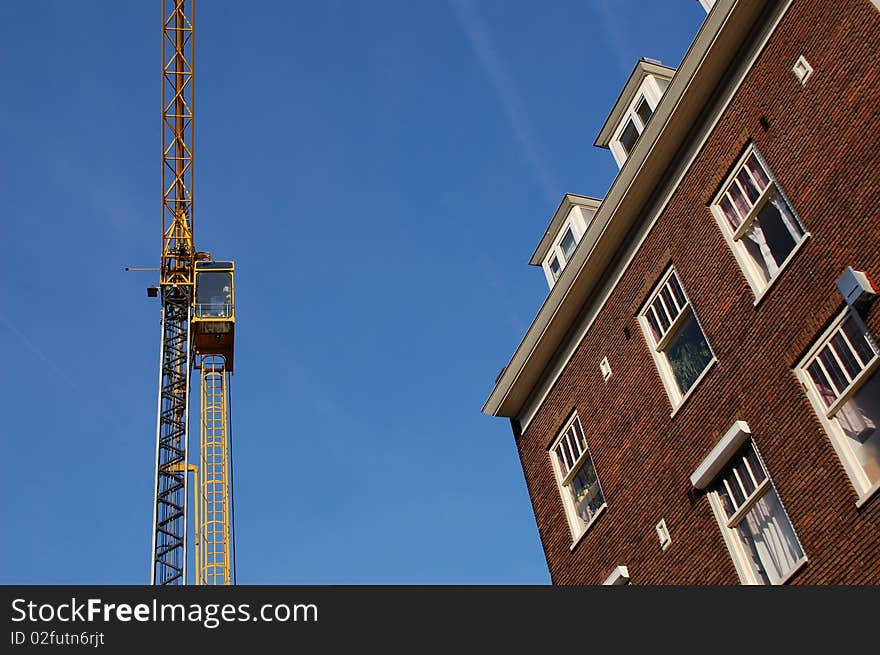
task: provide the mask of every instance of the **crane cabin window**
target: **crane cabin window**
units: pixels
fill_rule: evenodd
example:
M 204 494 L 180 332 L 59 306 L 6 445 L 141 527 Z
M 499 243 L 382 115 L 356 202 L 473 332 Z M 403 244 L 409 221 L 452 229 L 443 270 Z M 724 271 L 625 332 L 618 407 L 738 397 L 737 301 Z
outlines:
M 217 262 L 209 263 L 198 263 L 196 271 L 196 296 L 195 315 L 200 318 L 230 318 L 232 314 L 232 270 L 221 270 L 223 266 L 231 268 L 231 263 Z

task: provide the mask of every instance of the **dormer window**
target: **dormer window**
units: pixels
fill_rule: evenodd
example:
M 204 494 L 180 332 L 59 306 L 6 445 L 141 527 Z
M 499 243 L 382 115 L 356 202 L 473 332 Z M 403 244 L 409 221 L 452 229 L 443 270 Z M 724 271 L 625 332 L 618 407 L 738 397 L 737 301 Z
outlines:
M 548 285 L 552 289 L 566 267 L 574 257 L 577 246 L 586 232 L 601 202 L 597 199 L 567 193 L 563 198 L 529 263 L 542 268 Z
M 627 154 L 629 154 L 634 146 L 644 126 L 640 128 L 633 119 L 629 119 L 618 141 L 623 147 Z
M 600 133 L 594 145 L 610 149 L 619 167 L 622 167 L 635 148 L 639 139 L 647 127 L 649 122 L 672 78 L 675 71 L 653 60 L 641 59 L 637 64 Z
M 562 265 L 558 256 L 554 255 L 551 259 L 549 267 L 552 277 L 554 281 L 558 278 L 561 273 Z
M 638 138 L 647 124 L 653 112 L 653 110 L 646 99 L 640 96 L 634 108 L 631 112 L 627 119 L 618 141 L 627 155 L 631 152 Z
M 639 137 L 647 126 L 649 120 L 653 113 L 653 108 L 645 94 L 639 94 L 622 122 L 622 127 L 611 149 L 620 166 L 633 150 Z
M 564 230 L 561 237 L 553 246 L 550 250 L 550 254 L 547 261 L 547 269 L 553 282 L 557 280 L 566 264 L 570 261 L 578 241 L 575 234 L 573 225 L 569 224 Z

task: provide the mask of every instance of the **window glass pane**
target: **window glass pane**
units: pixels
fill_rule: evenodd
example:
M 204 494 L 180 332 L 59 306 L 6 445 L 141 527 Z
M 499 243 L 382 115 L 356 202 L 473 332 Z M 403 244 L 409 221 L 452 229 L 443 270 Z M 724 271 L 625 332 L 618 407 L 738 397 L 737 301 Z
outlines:
M 837 396 L 826 377 L 821 367 L 818 362 L 814 361 L 808 368 L 808 372 L 816 387 L 816 388 L 826 407 L 828 407 L 836 400 Z
M 637 107 L 636 112 L 641 120 L 643 126 L 646 125 L 652 114 L 652 110 L 646 100 L 643 97 Z
M 796 562 L 802 558 L 804 554 L 797 539 L 793 528 L 784 511 L 774 488 L 770 487 L 764 495 L 758 500 L 739 525 L 740 531 L 744 538 L 749 539 L 753 542 L 754 548 L 771 584 L 779 583 L 793 569 Z
M 657 315 L 661 324 L 663 333 L 667 331 L 671 324 L 671 319 L 667 314 L 659 297 L 652 303 L 652 307 Z
M 232 273 L 221 271 L 199 271 L 196 276 L 196 303 L 195 312 L 198 317 L 227 318 L 232 316 L 232 297 L 231 293 L 232 281 Z
M 740 215 L 743 217 L 747 216 L 750 206 L 737 184 L 735 182 L 730 186 L 729 195 Z
M 704 334 L 692 313 L 683 323 L 677 333 L 670 341 L 665 350 L 666 355 L 682 396 L 688 391 L 713 358 Z
M 661 295 L 671 319 L 674 320 L 678 315 L 680 313 L 673 299 L 672 293 L 669 285 L 665 285 L 661 291 Z
M 722 198 L 720 205 L 723 212 L 729 224 L 734 231 L 741 225 L 742 221 L 734 208 L 728 194 Z
M 727 486 L 722 479 L 716 486 L 715 490 L 718 495 L 728 519 L 734 515 L 736 511 L 736 507 L 729 494 Z
M 572 426 L 568 431 L 566 436 L 572 456 L 572 462 L 575 462 L 579 458 L 583 451 L 583 450 Z
M 561 266 L 559 262 L 558 258 L 554 257 L 550 263 L 550 269 L 553 276 L 554 280 L 558 279 L 561 272 Z
M 662 332 L 657 320 L 656 316 L 653 310 L 653 308 L 649 308 L 647 315 L 648 322 L 650 327 L 652 331 L 655 342 L 659 341 L 662 335 Z
M 748 170 L 744 169 L 741 170 L 736 179 L 740 183 L 741 187 L 749 199 L 749 204 L 754 205 L 760 195 L 760 191 L 752 180 Z
M 639 136 L 639 133 L 633 121 L 629 120 L 620 137 L 620 142 L 627 154 L 629 154 L 634 146 Z
M 746 163 L 746 166 L 760 186 L 762 191 L 770 182 L 769 177 L 757 159 L 756 154 L 751 154 Z
M 747 528 L 747 524 L 743 521 L 738 524 L 736 528 L 736 533 L 746 552 L 748 559 L 747 563 L 755 574 L 759 582 L 765 585 L 770 585 L 771 581 L 763 565 L 751 533 Z
M 580 448 L 580 452 L 586 451 L 586 441 L 579 420 L 575 420 L 573 427 L 576 434 L 576 440 L 578 443 Z
M 571 440 L 570 438 L 571 434 L 569 430 L 563 438 L 563 443 L 565 447 L 570 464 L 569 469 L 574 465 L 577 460 L 578 456 L 578 452 L 572 446 Z
M 872 485 L 880 479 L 880 435 L 878 429 L 880 422 L 880 374 L 875 373 L 834 416 L 846 436 L 846 443 L 852 451 Z
M 749 447 L 746 454 L 746 458 L 756 481 L 759 485 L 767 478 L 765 471 L 753 448 Z
M 863 365 L 866 365 L 876 355 L 868 339 L 867 334 L 862 330 L 853 318 L 848 318 L 843 325 L 843 329 L 850 343 L 856 351 Z
M 195 265 L 197 270 L 210 269 L 233 269 L 233 262 L 225 261 L 197 261 Z
M 855 377 L 863 369 L 860 363 L 856 358 L 840 331 L 839 331 L 831 338 L 831 345 L 845 369 L 851 379 Z
M 576 513 L 582 522 L 586 524 L 590 522 L 597 511 L 604 503 L 604 499 L 600 489 L 597 476 L 593 465 L 592 458 L 588 456 L 571 482 L 571 491 Z
M 577 244 L 571 229 L 569 227 L 560 243 L 561 248 L 566 261 L 570 260 L 572 254 Z
M 684 293 L 681 287 L 677 277 L 674 273 L 670 278 L 670 284 L 671 288 L 680 308 L 684 308 L 687 303 Z
M 820 351 L 819 358 L 824 366 L 824 370 L 830 378 L 838 397 L 842 393 L 849 383 L 833 355 L 827 346 Z
M 731 471 L 725 478 L 727 488 L 732 495 L 732 499 L 734 502 L 737 509 L 743 505 L 747 497 L 742 488 L 736 475 Z
M 741 459 L 735 467 L 736 473 L 737 473 L 745 494 L 747 498 L 755 491 L 756 487 L 750 474 L 749 469 L 746 465 L 745 459 Z
M 763 235 L 763 243 L 761 249 L 765 259 L 765 264 L 773 267 L 771 277 L 788 256 L 803 233 L 781 197 L 774 193 L 759 213 L 755 222 L 759 227 Z
M 558 462 L 562 471 L 563 476 L 569 472 L 571 467 L 566 455 L 564 446 L 561 442 L 557 447 L 555 452 L 557 456 Z
M 675 302 L 672 298 L 672 291 L 667 284 L 659 294 L 663 297 L 663 301 L 666 306 L 666 310 L 669 314 L 669 317 L 674 321 L 676 316 L 682 313 L 678 311 L 678 307 L 676 307 Z

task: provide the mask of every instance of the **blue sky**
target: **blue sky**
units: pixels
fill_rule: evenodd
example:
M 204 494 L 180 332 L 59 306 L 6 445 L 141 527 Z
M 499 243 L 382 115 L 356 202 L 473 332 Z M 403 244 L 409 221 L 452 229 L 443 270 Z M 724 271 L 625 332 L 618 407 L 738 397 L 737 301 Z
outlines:
M 236 262 L 237 337 L 233 400 L 238 583 L 251 584 L 542 584 L 550 581 L 508 421 L 481 415 L 480 409 L 547 293 L 543 273 L 526 264 L 564 192 L 602 197 L 617 172 L 611 154 L 591 145 L 639 56 L 677 66 L 706 14 L 697 2 L 450 0 L 446 2 L 213 0 L 197 4 L 195 232 L 197 248 Z M 0 584 L 146 584 L 149 580 L 160 304 L 144 294 L 154 274 L 122 272 L 125 266 L 157 266 L 161 238 L 160 2 L 80 2 L 0 3 L 2 70 L 0 206 L 4 229 L 0 315 L 0 522 Z

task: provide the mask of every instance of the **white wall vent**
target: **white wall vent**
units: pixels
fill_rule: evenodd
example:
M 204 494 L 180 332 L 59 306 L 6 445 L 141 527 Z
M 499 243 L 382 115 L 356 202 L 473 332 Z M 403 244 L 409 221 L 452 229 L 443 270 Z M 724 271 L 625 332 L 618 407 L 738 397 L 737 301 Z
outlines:
M 802 85 L 805 85 L 807 81 L 813 72 L 813 69 L 807 60 L 802 56 L 800 56 L 792 69 L 793 72 Z
M 612 373 L 610 365 L 606 356 L 600 361 L 600 370 L 602 374 L 604 380 L 608 380 Z
M 671 543 L 671 537 L 664 518 L 658 523 L 655 527 L 660 543 L 662 549 L 666 550 Z

